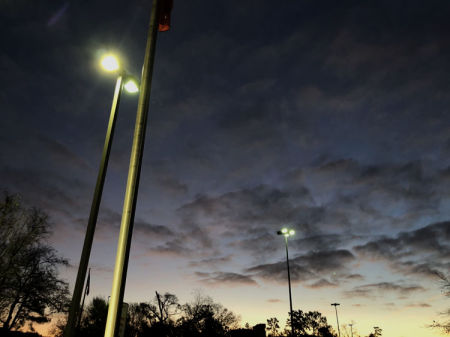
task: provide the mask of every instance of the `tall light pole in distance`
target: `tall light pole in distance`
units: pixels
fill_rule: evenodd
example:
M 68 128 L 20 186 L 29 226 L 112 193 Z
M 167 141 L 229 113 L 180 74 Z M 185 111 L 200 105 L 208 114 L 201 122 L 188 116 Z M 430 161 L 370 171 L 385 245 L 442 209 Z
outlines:
M 283 235 L 285 239 L 286 255 L 287 264 L 288 278 L 289 295 L 290 309 L 291 332 L 291 336 L 293 336 L 293 315 L 292 300 L 291 291 L 290 270 L 289 266 L 288 245 L 288 236 L 292 236 L 296 233 L 293 229 L 283 228 L 276 233 L 279 235 Z
M 118 74 L 112 104 L 108 126 L 95 188 L 83 246 L 75 284 L 67 322 L 64 334 L 65 337 L 73 337 L 75 334 L 76 325 L 79 319 L 81 319 L 80 304 L 82 294 L 89 262 L 90 254 L 92 246 L 104 184 L 109 158 L 119 106 L 120 98 L 123 88 L 130 93 L 134 93 L 138 91 L 138 86 L 132 77 L 128 76 L 122 68 L 118 59 L 114 56 L 110 54 L 103 57 L 101 61 L 102 68 L 107 71 Z
M 340 331 L 338 318 L 337 307 L 338 306 L 341 304 L 337 303 L 332 303 L 331 305 L 335 307 L 336 315 L 337 322 L 338 332 L 338 336 L 340 337 Z
M 353 337 L 353 334 L 352 330 L 353 324 L 349 324 L 349 325 L 351 329 L 351 337 Z

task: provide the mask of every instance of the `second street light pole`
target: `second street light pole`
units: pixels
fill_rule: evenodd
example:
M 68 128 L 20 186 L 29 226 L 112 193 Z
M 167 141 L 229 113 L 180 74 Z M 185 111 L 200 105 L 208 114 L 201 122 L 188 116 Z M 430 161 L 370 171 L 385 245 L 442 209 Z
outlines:
M 140 173 L 144 144 L 148 112 L 156 44 L 158 25 L 158 13 L 161 0 L 154 0 L 152 6 L 143 66 L 142 73 L 140 94 L 138 104 L 135 128 L 125 196 L 115 265 L 113 278 L 113 282 L 104 337 L 115 337 L 118 330 L 118 318 L 122 305 L 125 287 L 127 270 L 131 241 L 138 191 Z
M 93 198 L 87 227 L 81 256 L 75 284 L 66 327 L 64 333 L 64 337 L 71 337 L 75 335 L 76 324 L 80 309 L 80 303 L 83 287 L 85 281 L 94 234 L 99 210 L 108 163 L 115 126 L 122 88 L 122 76 L 118 76 L 115 89 L 108 126 L 99 170 Z
M 289 265 L 288 246 L 288 240 L 286 235 L 285 237 L 286 254 L 287 262 L 288 280 L 289 294 L 290 310 L 291 328 L 291 334 L 293 337 L 293 330 L 294 332 L 293 325 L 293 317 L 292 298 L 291 290 L 290 271 Z
M 294 235 L 295 231 L 291 229 L 290 231 L 286 228 L 281 229 L 283 230 L 277 231 L 278 236 L 279 235 L 283 235 L 285 240 L 286 256 L 287 263 L 288 281 L 289 294 L 290 310 L 291 333 L 291 336 L 294 336 L 294 329 L 293 325 L 294 325 L 293 319 L 293 315 L 292 298 L 291 291 L 290 270 L 289 262 L 288 249 L 288 237 Z
M 331 305 L 335 307 L 336 317 L 337 321 L 338 335 L 340 337 L 340 331 L 338 318 L 337 307 L 337 306 L 341 305 L 338 303 L 332 303 Z
M 294 326 L 294 322 L 292 319 L 292 302 L 291 283 L 291 273 L 289 270 L 289 256 L 287 242 L 287 236 L 284 236 L 284 241 L 286 244 L 286 261 L 288 269 L 288 275 L 289 293 L 289 304 L 291 320 L 291 331 L 292 337 L 294 334 L 294 329 L 293 324 Z

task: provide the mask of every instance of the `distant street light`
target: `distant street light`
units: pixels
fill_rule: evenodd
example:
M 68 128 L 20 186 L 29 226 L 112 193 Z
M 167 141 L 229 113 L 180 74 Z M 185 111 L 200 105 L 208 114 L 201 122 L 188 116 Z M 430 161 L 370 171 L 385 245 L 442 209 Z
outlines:
M 332 303 L 331 305 L 335 307 L 336 315 L 337 322 L 338 332 L 338 336 L 340 337 L 340 331 L 338 318 L 337 307 L 338 306 L 341 304 L 337 303 Z
M 353 334 L 352 330 L 353 324 L 349 324 L 349 325 L 351 329 L 351 337 L 353 337 Z
M 136 81 L 130 76 L 126 74 L 125 70 L 121 67 L 118 58 L 110 54 L 102 58 L 100 63 L 103 69 L 109 72 L 113 72 L 118 74 L 112 104 L 108 126 L 95 188 L 87 227 L 81 256 L 75 284 L 66 327 L 64 333 L 64 337 L 74 337 L 77 319 L 80 314 L 80 302 L 84 283 L 89 262 L 90 255 L 103 189 L 108 163 L 114 132 L 121 94 L 124 86 L 129 93 L 138 92 L 138 87 Z M 123 83 L 125 78 L 125 85 Z
M 293 316 L 292 299 L 291 292 L 290 271 L 289 265 L 288 246 L 288 236 L 292 236 L 296 233 L 293 229 L 283 228 L 276 233 L 279 235 L 283 235 L 285 239 L 286 255 L 287 262 L 288 280 L 289 293 L 290 311 L 291 331 L 291 335 L 293 336 L 294 335 L 293 330 Z

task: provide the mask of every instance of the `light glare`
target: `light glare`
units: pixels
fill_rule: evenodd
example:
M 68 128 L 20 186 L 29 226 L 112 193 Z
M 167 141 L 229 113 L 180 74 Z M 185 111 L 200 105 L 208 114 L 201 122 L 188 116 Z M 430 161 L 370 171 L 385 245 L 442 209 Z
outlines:
M 295 231 L 294 230 L 290 230 L 289 232 L 289 236 L 290 234 L 291 236 L 295 234 Z
M 286 228 L 282 228 L 281 232 L 284 234 L 286 234 L 288 231 L 288 229 Z
M 118 58 L 113 55 L 107 55 L 103 57 L 101 61 L 101 65 L 106 71 L 111 72 L 116 71 L 120 68 Z
M 137 84 L 133 79 L 132 81 L 131 79 L 127 81 L 124 86 L 125 90 L 130 93 L 135 93 L 139 91 L 139 89 Z

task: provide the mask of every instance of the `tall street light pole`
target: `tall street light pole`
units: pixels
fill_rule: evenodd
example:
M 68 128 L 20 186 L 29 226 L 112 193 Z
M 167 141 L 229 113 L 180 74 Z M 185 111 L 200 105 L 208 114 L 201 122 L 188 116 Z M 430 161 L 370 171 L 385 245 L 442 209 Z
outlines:
M 292 298 L 291 291 L 290 270 L 289 264 L 288 247 L 288 238 L 289 236 L 293 236 L 295 233 L 295 231 L 291 229 L 283 228 L 279 231 L 277 231 L 278 236 L 279 235 L 283 235 L 285 240 L 286 254 L 287 267 L 288 277 L 289 298 L 290 306 L 290 311 L 291 331 L 291 336 L 295 335 L 294 334 L 293 330 L 294 332 L 293 323 L 294 325 L 293 318 Z
M 353 324 L 349 324 L 349 325 L 351 329 L 351 337 L 353 337 L 353 334 L 352 330 Z
M 92 244 L 96 226 L 103 189 L 115 127 L 121 94 L 123 90 L 124 78 L 126 82 L 125 87 L 129 92 L 134 92 L 138 91 L 137 85 L 130 79 L 122 69 L 117 78 L 108 125 L 96 184 L 92 201 L 91 208 L 79 265 L 66 326 L 64 333 L 65 337 L 74 337 L 77 322 L 81 319 L 80 302 L 87 272 Z M 113 55 L 107 55 L 101 61 L 102 67 L 107 71 L 112 72 L 116 72 L 120 70 L 120 66 L 118 61 Z
M 337 303 L 332 303 L 331 305 L 335 307 L 336 316 L 337 322 L 338 332 L 338 336 L 340 337 L 340 331 L 338 318 L 337 307 L 338 306 L 341 304 Z
M 135 127 L 124 203 L 116 258 L 112 286 L 104 337 L 115 337 L 119 327 L 118 320 L 122 305 L 125 287 L 130 248 L 137 200 L 140 174 L 145 137 L 153 70 L 154 59 L 158 27 L 162 31 L 168 30 L 170 21 L 169 15 L 171 7 L 171 1 L 165 0 L 154 0 L 152 6 L 149 28 L 148 29 L 144 61 L 142 72 L 140 96 L 139 97 Z

